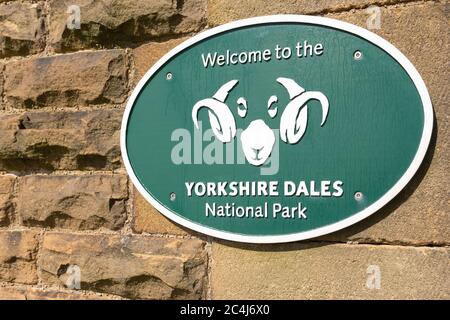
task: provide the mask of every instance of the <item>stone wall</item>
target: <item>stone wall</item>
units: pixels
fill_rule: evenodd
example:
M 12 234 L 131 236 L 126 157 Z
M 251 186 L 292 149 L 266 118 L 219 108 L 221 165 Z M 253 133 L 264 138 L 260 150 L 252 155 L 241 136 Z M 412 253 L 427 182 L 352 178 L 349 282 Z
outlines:
M 292 0 L 280 1 L 258 0 L 84 0 L 8 1 L 0 0 L 0 240 L 0 299 L 213 299 L 244 298 L 304 299 L 317 298 L 378 298 L 385 299 L 450 298 L 450 254 L 449 137 L 450 30 L 448 1 L 375 0 Z M 436 119 L 434 135 L 426 159 L 414 179 L 388 206 L 362 222 L 339 232 L 309 241 L 278 245 L 246 245 L 222 241 L 191 232 L 168 221 L 145 201 L 132 186 L 121 161 L 119 143 L 120 123 L 127 97 L 144 72 L 171 48 L 204 29 L 234 20 L 253 16 L 285 13 L 319 15 L 343 20 L 365 27 L 369 15 L 366 9 L 373 3 L 381 7 L 381 29 L 372 30 L 397 46 L 415 65 L 427 84 L 433 103 Z M 70 5 L 79 5 L 81 15 L 80 28 L 71 29 L 66 22 Z M 371 266 L 377 266 L 381 274 L 381 286 L 373 289 L 366 285 Z M 81 289 L 71 286 L 69 280 L 75 269 L 81 273 Z

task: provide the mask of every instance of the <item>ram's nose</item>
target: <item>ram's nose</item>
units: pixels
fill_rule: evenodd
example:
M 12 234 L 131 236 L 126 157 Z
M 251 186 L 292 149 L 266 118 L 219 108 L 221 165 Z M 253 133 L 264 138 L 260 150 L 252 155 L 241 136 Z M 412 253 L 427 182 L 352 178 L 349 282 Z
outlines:
M 242 132 L 241 137 L 241 141 L 243 150 L 247 160 L 251 164 L 257 166 L 264 164 L 269 157 L 272 151 L 275 141 L 275 135 L 273 131 L 267 126 L 263 120 L 259 119 L 251 122 L 249 126 Z

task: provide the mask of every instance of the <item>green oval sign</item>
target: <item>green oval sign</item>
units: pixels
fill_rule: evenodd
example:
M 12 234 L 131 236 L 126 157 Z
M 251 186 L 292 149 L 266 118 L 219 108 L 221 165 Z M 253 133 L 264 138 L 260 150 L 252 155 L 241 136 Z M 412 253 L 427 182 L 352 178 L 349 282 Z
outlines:
M 433 114 L 429 95 L 422 79 L 408 59 L 393 46 L 375 34 L 351 24 L 320 17 L 282 15 L 247 19 L 220 26 L 195 36 L 172 50 L 147 72 L 130 97 L 124 116 L 121 135 L 121 145 L 125 166 L 135 186 L 149 202 L 167 217 L 186 227 L 213 236 L 230 240 L 257 243 L 269 243 L 293 241 L 320 236 L 354 224 L 378 210 L 400 192 L 416 172 L 426 152 L 432 132 Z

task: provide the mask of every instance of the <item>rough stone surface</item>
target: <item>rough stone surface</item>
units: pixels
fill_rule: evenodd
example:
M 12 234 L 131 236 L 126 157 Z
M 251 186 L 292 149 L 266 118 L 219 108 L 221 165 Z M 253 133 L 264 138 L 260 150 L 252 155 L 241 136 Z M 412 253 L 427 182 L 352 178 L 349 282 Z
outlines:
M 88 292 L 66 291 L 61 291 L 50 289 L 31 288 L 26 290 L 26 299 L 29 300 L 117 300 L 121 298 L 109 295 L 101 295 Z
M 91 293 L 90 292 L 64 291 L 57 290 L 44 288 L 24 287 L 10 286 L 8 287 L 0 287 L 0 300 L 106 300 L 104 299 L 112 300 L 116 300 L 120 298 L 109 295 L 103 295 Z
M 227 244 L 214 244 L 212 250 L 212 271 L 211 280 L 213 299 L 450 299 L 450 248 L 407 247 L 376 245 L 357 245 L 339 244 L 327 245 L 322 243 L 312 244 L 293 244 L 275 245 L 262 247 L 246 245 L 232 247 Z M 375 274 L 368 266 L 378 266 L 381 276 L 380 289 L 376 289 L 370 276 Z
M 44 239 L 42 252 L 40 256 L 39 264 L 42 270 L 42 278 L 44 282 L 52 284 L 63 285 L 67 279 L 65 272 L 70 265 L 77 265 L 81 272 L 81 288 L 87 290 L 108 293 L 130 298 L 157 299 L 198 299 L 205 296 L 206 256 L 203 241 L 192 239 L 158 238 L 152 237 L 107 235 L 81 235 L 54 233 L 47 233 Z
M 0 226 L 6 226 L 10 224 L 13 220 L 14 211 L 13 194 L 14 185 L 16 177 L 12 175 L 0 175 Z
M 183 38 L 175 39 L 160 43 L 151 43 L 143 45 L 133 50 L 134 65 L 135 69 L 135 73 L 134 82 L 137 83 L 152 66 L 161 58 L 172 49 L 189 38 L 185 37 Z
M 143 0 L 133 1 L 121 1 L 113 0 L 97 1 L 75 0 L 55 0 L 50 2 L 50 19 L 49 34 L 50 40 L 56 51 L 65 51 L 96 47 L 96 46 L 109 47 L 116 45 L 133 47 L 137 43 L 151 39 L 198 31 L 205 24 L 206 0 L 159 0 L 147 1 Z M 81 16 L 79 29 L 69 28 L 67 24 L 68 14 L 66 13 L 70 5 L 77 5 L 80 9 Z
M 126 97 L 128 81 L 127 70 L 127 58 L 123 50 L 110 50 L 106 51 L 84 52 L 47 57 L 33 58 L 6 63 L 4 74 L 4 96 L 9 106 L 15 108 L 68 107 L 79 107 L 98 104 L 123 103 Z
M 0 287 L 0 300 L 26 300 L 25 289 L 21 288 L 11 287 Z
M 239 5 L 232 1 L 222 0 L 208 0 L 208 25 L 215 26 L 235 20 L 258 16 L 282 14 L 295 14 L 318 15 L 328 12 L 334 12 L 347 11 L 353 9 L 361 9 L 366 8 L 373 4 L 380 5 L 387 5 L 395 3 L 407 2 L 412 0 L 320 0 L 288 0 L 282 1 L 260 0 L 247 0 L 239 1 Z
M 36 258 L 38 247 L 38 240 L 39 232 L 34 230 L 12 231 L 0 230 L 0 281 L 27 284 L 33 284 L 37 282 Z
M 134 213 L 133 230 L 138 233 L 147 232 L 145 233 L 166 234 L 183 235 L 187 235 L 194 232 L 187 230 L 173 222 L 168 219 L 159 212 L 148 202 L 139 193 L 136 189 L 135 191 L 134 202 Z
M 27 112 L 19 115 L 0 115 L 0 170 L 25 171 L 52 171 L 57 169 L 62 170 L 103 170 L 120 168 L 121 162 L 119 141 L 122 110 L 96 110 L 94 111 L 60 112 L 39 112 L 31 113 Z
M 3 62 L 0 62 L 0 93 L 3 94 L 4 88 L 4 72 L 5 66 Z M 4 105 L 2 104 L 4 103 L 0 104 L 0 111 L 4 110 Z
M 100 227 L 116 230 L 122 227 L 126 219 L 127 180 L 126 176 L 120 175 L 99 175 L 73 176 L 64 175 L 58 176 L 28 176 L 20 178 L 18 189 L 18 213 L 24 225 L 79 230 L 92 230 L 102 228 Z
M 45 20 L 42 13 L 43 8 L 41 4 L 32 4 L 15 1 L 7 3 L 0 3 L 0 58 L 19 55 L 24 55 L 36 53 L 42 51 L 45 46 L 43 35 L 45 31 Z
M 368 241 L 417 244 L 450 244 L 450 216 L 449 212 L 450 205 L 448 189 L 450 166 L 450 149 L 448 143 L 448 137 L 450 136 L 448 107 L 450 103 L 450 95 L 447 88 L 450 81 L 450 61 L 447 57 L 450 50 L 450 30 L 448 26 L 448 15 L 445 4 L 428 2 L 424 4 L 415 4 L 401 5 L 382 10 L 381 29 L 374 31 L 392 43 L 410 59 L 424 79 L 432 99 L 436 119 L 433 137 L 426 157 L 418 173 L 403 191 L 387 206 L 367 219 L 356 225 L 335 234 L 325 237 L 326 239 L 344 241 L 348 239 L 359 241 Z M 362 10 L 353 12 L 329 15 L 330 17 L 346 21 L 364 27 L 367 16 Z

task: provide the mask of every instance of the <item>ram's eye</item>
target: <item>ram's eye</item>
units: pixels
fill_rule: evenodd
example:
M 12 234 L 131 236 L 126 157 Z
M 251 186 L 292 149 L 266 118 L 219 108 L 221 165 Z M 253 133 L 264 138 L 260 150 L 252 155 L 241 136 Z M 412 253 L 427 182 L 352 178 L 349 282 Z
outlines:
M 271 118 L 273 118 L 277 115 L 278 107 L 273 105 L 273 104 L 278 102 L 278 100 L 277 96 L 274 95 L 269 98 L 267 108 L 268 106 L 268 113 Z
M 237 111 L 238 111 L 238 115 L 242 118 L 246 118 L 245 117 L 247 113 L 247 101 L 242 97 L 240 97 L 237 101 L 238 106 Z

